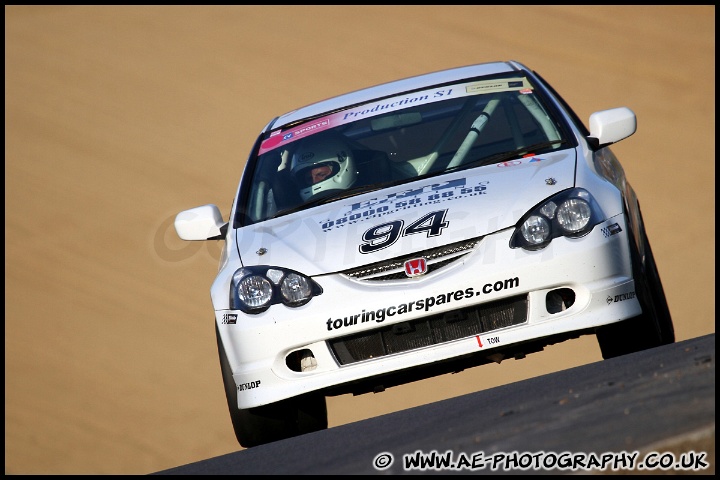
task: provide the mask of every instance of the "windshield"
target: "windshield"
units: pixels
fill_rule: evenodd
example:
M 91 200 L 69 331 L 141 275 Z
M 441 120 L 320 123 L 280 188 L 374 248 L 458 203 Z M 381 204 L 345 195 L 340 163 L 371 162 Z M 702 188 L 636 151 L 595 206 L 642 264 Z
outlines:
M 544 153 L 566 147 L 561 129 L 527 77 L 516 74 L 510 77 L 478 80 L 409 93 L 334 112 L 290 127 L 269 132 L 260 144 L 248 190 L 239 196 L 238 212 L 243 216 L 242 224 L 247 225 L 376 189 L 457 170 L 500 162 L 530 154 Z

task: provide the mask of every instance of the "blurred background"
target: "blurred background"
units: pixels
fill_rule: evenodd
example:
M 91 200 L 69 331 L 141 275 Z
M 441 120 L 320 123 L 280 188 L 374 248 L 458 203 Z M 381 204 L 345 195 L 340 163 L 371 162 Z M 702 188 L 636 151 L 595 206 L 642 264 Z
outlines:
M 715 6 L 168 6 L 5 6 L 5 474 L 146 474 L 239 450 L 231 427 L 218 364 L 209 289 L 218 268 L 219 242 L 185 243 L 177 238 L 172 223 L 177 212 L 210 202 L 218 205 L 227 219 L 246 158 L 258 133 L 275 115 L 342 93 L 418 74 L 487 61 L 516 59 L 542 74 L 586 122 L 593 111 L 627 105 L 638 115 L 638 133 L 613 147 L 641 201 L 646 224 L 680 341 L 715 332 Z M 328 401 L 331 427 L 601 360 L 594 335 L 556 345 L 518 361 L 507 361 L 367 395 L 331 397 Z

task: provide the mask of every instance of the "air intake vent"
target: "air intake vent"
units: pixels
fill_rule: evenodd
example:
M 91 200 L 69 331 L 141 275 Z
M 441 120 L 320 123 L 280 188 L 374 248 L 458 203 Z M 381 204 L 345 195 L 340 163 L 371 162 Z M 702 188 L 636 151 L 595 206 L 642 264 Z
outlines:
M 524 323 L 527 316 L 527 294 L 485 304 L 479 306 L 431 316 L 416 320 L 397 324 L 367 332 L 328 341 L 330 347 L 341 365 L 346 365 L 365 360 L 373 359 L 473 336 L 494 330 Z

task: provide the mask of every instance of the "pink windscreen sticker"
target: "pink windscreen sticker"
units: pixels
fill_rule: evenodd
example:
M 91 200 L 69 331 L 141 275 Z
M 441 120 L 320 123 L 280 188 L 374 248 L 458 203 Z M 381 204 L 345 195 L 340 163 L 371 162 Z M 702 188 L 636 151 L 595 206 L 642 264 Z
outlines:
M 265 153 L 277 147 L 281 144 L 287 144 L 309 135 L 329 129 L 332 123 L 331 119 L 339 114 L 336 114 L 318 119 L 288 130 L 275 132 L 261 144 L 259 154 Z

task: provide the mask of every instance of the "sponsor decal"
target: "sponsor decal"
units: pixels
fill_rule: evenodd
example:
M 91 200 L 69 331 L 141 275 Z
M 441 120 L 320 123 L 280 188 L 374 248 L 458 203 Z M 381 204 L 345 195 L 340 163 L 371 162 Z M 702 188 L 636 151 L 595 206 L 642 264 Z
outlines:
M 636 293 L 635 291 L 631 291 L 626 293 L 618 294 L 613 297 L 614 296 L 608 296 L 606 300 L 608 304 L 608 305 L 614 303 L 632 299 L 636 298 Z
M 405 272 L 408 277 L 413 277 L 423 275 L 427 272 L 427 262 L 425 258 L 418 258 L 404 262 L 404 266 Z
M 602 228 L 601 231 L 604 237 L 607 238 L 611 236 L 621 232 L 622 228 L 618 225 L 620 224 L 615 223 L 607 227 Z
M 487 80 L 474 83 L 466 86 L 466 91 L 468 94 L 487 93 L 499 91 L 503 91 L 520 90 L 524 89 L 532 91 L 529 87 L 526 79 L 522 78 L 514 78 L 516 79 L 498 80 Z
M 483 345 L 481 337 L 478 335 L 476 335 L 477 342 L 479 348 L 484 348 L 485 346 L 496 345 L 501 343 L 500 337 L 498 336 L 488 337 L 485 339 L 486 345 Z
M 469 184 L 466 177 L 428 185 L 382 196 L 365 201 L 351 204 L 349 210 L 339 213 L 336 218 L 324 220 L 318 223 L 324 231 L 341 228 L 345 226 L 393 214 L 399 211 L 421 207 L 469 197 L 487 194 L 489 181 L 479 181 L 474 184 Z
M 506 84 L 502 82 L 495 82 L 491 83 L 487 83 L 480 85 L 473 85 L 465 87 L 468 93 L 479 91 L 496 90 L 503 88 Z
M 236 324 L 237 320 L 237 314 L 233 314 L 227 313 L 223 315 L 222 320 L 222 324 Z
M 519 160 L 512 160 L 514 161 L 510 161 L 502 162 L 497 164 L 497 167 L 509 167 L 514 166 L 521 165 L 523 162 Z
M 257 381 L 253 381 L 237 385 L 237 388 L 238 392 L 242 391 L 256 388 L 260 387 L 261 381 L 259 380 L 255 380 Z
M 308 135 L 321 132 L 330 128 L 331 124 L 331 117 L 325 117 L 302 125 L 289 131 L 282 131 L 274 132 L 261 144 L 259 152 L 261 154 L 265 153 L 278 147 L 282 144 L 286 144 Z
M 271 135 L 269 138 L 262 142 L 261 149 L 268 151 L 275 148 L 281 144 L 284 140 L 283 136 L 275 135 Z
M 427 103 L 431 99 L 430 94 L 424 92 L 415 96 L 400 98 L 396 98 L 386 102 L 379 102 L 374 104 L 370 104 L 359 108 L 346 111 L 343 115 L 342 120 L 355 119 L 363 118 L 369 116 L 374 116 L 379 112 L 396 110 L 399 106 L 403 108 L 419 104 Z M 452 88 L 445 90 L 441 90 L 435 91 L 433 96 L 436 98 L 452 96 Z
M 387 318 L 415 311 L 429 312 L 434 306 L 453 302 L 457 302 L 477 296 L 510 289 L 515 289 L 519 287 L 519 277 L 514 278 L 487 283 L 477 290 L 473 287 L 458 290 L 408 302 L 381 308 L 374 310 L 362 309 L 362 312 L 349 315 L 342 318 L 328 318 L 326 322 L 327 330 L 331 331 L 373 321 L 380 323 L 384 322 Z

